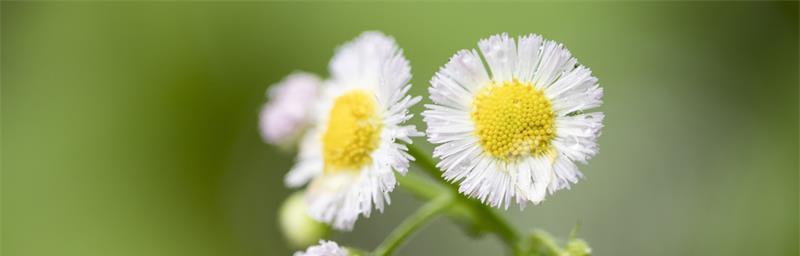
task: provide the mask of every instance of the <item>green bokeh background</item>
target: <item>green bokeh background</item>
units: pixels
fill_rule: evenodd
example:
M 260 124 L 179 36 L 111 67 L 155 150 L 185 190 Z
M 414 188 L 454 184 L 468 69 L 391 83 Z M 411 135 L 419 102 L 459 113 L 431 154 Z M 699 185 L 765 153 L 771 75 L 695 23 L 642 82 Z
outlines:
M 334 47 L 367 30 L 380 30 L 395 37 L 413 66 L 413 95 L 426 95 L 427 80 L 456 50 L 476 47 L 477 40 L 496 33 L 537 33 L 566 44 L 580 62 L 592 68 L 605 90 L 603 110 L 607 115 L 600 154 L 582 168 L 588 178 L 569 190 L 558 193 L 539 206 L 504 212 L 519 229 L 543 228 L 563 238 L 576 223 L 581 223 L 580 236 L 588 240 L 597 255 L 798 255 L 798 3 L 607 3 L 576 2 L 566 3 L 235 3 L 189 2 L 109 3 L 3 2 L 2 7 L 2 255 L 286 255 L 290 252 L 277 229 L 276 208 L 291 191 L 282 185 L 282 177 L 291 165 L 293 156 L 262 143 L 257 132 L 257 115 L 267 87 L 298 68 L 324 75 Z M 403 255 L 497 255 L 504 249 L 492 236 L 474 240 L 464 235 L 454 223 L 440 218 L 398 251 Z M 336 233 L 333 238 L 345 244 L 373 249 L 390 230 L 421 203 L 399 189 L 386 212 L 358 222 L 353 233 Z M 422 138 L 414 141 L 430 148 Z M 419 117 L 412 120 L 424 129 Z

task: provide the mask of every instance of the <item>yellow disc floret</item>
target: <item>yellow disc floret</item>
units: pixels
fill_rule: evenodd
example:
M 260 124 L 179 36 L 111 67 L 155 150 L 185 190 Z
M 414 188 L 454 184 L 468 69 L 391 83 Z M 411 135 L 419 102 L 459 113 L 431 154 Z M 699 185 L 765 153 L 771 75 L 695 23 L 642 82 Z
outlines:
M 551 147 L 551 142 L 555 135 L 554 126 L 554 114 L 550 103 L 542 90 L 538 90 L 531 84 L 515 80 L 499 83 L 493 83 L 481 89 L 473 99 L 472 108 L 470 115 L 476 127 L 475 132 L 484 151 L 501 160 L 510 161 L 522 156 L 531 155 L 539 156 L 548 153 Z
M 355 171 L 372 162 L 370 155 L 378 146 L 382 127 L 382 123 L 377 114 L 376 102 L 372 94 L 362 90 L 354 90 L 340 96 L 336 99 L 330 112 L 327 128 L 322 137 L 324 166 L 324 172 L 349 171 Z

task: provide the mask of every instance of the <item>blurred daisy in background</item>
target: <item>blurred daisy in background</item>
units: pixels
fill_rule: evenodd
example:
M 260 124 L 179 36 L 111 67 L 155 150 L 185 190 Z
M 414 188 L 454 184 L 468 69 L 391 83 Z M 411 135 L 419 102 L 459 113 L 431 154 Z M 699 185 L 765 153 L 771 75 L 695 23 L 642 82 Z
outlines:
M 394 172 L 406 173 L 411 157 L 406 153 L 407 149 L 400 141 L 411 143 L 410 137 L 423 135 L 412 125 L 403 125 L 411 116 L 407 110 L 421 98 L 407 96 L 411 76 L 409 64 L 393 39 L 378 32 L 365 32 L 354 40 L 345 44 L 338 49 L 329 66 L 331 77 L 324 85 L 317 109 L 316 127 L 307 134 L 301 143 L 298 161 L 286 176 L 286 184 L 291 187 L 298 187 L 310 182 L 305 194 L 312 218 L 331 224 L 336 229 L 351 230 L 359 215 L 368 217 L 373 207 L 382 212 L 385 204 L 389 204 L 389 194 L 396 185 Z
M 597 140 L 602 126 L 603 112 L 584 113 L 584 111 L 600 106 L 603 91 L 589 69 L 580 64 L 563 45 L 534 34 L 519 37 L 516 41 L 505 33 L 480 40 L 478 45 L 488 66 L 488 71 L 476 50 L 462 50 L 455 54 L 446 65 L 439 70 L 431 80 L 430 97 L 435 104 L 427 105 L 423 115 L 428 127 L 427 132 L 430 143 L 438 144 L 433 155 L 441 160 L 438 165 L 443 171 L 443 178 L 453 182 L 460 181 L 459 191 L 494 207 L 507 207 L 513 198 L 522 208 L 529 202 L 536 204 L 544 200 L 548 190 L 551 194 L 576 182 L 583 176 L 574 162 L 585 163 L 598 152 Z
M 263 140 L 267 143 L 278 145 L 284 148 L 292 148 L 302 135 L 309 125 L 312 120 L 312 106 L 311 102 L 315 102 L 319 93 L 321 81 L 316 75 L 304 72 L 296 72 L 291 74 L 278 83 L 269 87 L 267 94 L 268 102 L 262 107 L 259 120 L 259 129 Z
M 347 250 L 341 247 L 336 243 L 332 241 L 327 241 L 321 240 L 318 245 L 310 246 L 306 251 L 302 252 L 295 252 L 293 256 L 347 256 L 348 254 Z

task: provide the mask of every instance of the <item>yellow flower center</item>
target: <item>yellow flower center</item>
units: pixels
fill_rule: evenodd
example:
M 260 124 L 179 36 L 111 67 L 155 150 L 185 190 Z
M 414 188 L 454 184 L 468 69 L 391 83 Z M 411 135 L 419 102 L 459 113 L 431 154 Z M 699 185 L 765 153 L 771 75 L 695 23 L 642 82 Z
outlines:
M 382 123 L 377 114 L 376 102 L 372 94 L 362 90 L 355 90 L 339 96 L 336 100 L 330 112 L 327 128 L 322 137 L 324 166 L 325 173 L 341 171 L 357 171 L 362 167 L 372 162 L 370 155 L 378 146 L 382 127 Z
M 480 90 L 478 94 L 473 98 L 471 117 L 476 126 L 475 132 L 484 151 L 501 160 L 510 161 L 522 156 L 533 155 L 541 155 L 549 152 L 551 142 L 555 135 L 554 126 L 554 114 L 550 102 L 541 90 L 537 90 L 532 84 L 520 82 L 516 80 L 499 83 L 494 83 Z

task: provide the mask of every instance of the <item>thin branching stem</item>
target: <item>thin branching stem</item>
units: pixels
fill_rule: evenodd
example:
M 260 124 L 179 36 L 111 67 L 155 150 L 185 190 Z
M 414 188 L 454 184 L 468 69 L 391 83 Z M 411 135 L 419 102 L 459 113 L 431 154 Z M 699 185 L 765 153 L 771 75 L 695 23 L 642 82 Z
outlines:
M 415 159 L 414 163 L 421 169 L 433 178 L 438 180 L 450 188 L 450 193 L 455 197 L 455 203 L 472 212 L 475 222 L 482 222 L 483 226 L 495 234 L 512 250 L 513 254 L 518 255 L 522 254 L 524 250 L 521 245 L 520 236 L 518 232 L 511 226 L 509 222 L 492 209 L 483 204 L 479 201 L 462 195 L 458 192 L 458 186 L 443 179 L 441 173 L 427 153 L 412 145 L 408 145 L 408 151 Z
M 407 238 L 420 228 L 446 210 L 449 206 L 453 205 L 454 199 L 450 194 L 443 194 L 438 196 L 437 196 L 423 206 L 416 212 L 407 218 L 391 232 L 387 238 L 378 246 L 374 252 L 374 255 L 378 256 L 391 255 L 398 247 L 404 243 Z

